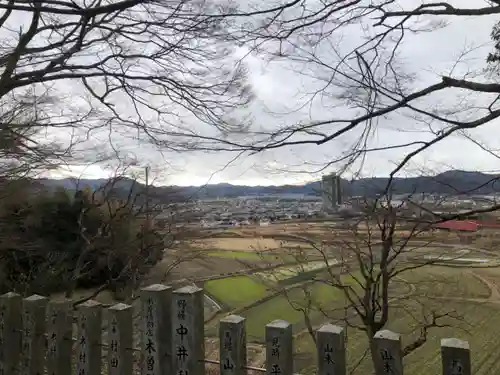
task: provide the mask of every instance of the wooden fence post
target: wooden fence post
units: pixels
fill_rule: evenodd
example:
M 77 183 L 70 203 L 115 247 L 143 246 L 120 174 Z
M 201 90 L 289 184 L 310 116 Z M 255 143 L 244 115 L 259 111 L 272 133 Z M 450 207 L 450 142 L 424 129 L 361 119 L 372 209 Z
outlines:
M 173 373 L 176 375 L 204 375 L 205 371 L 204 356 L 205 358 L 204 339 L 204 307 L 203 300 L 204 296 L 203 289 L 193 286 L 187 286 L 173 291 L 172 306 L 172 318 L 173 338 L 172 342 L 173 364 Z
M 72 357 L 72 305 L 70 301 L 63 301 L 61 302 L 53 302 L 49 303 L 49 309 L 47 326 L 47 339 L 48 343 L 47 354 L 47 375 L 66 375 L 71 373 Z
M 378 331 L 374 336 L 375 345 L 378 354 L 375 358 L 375 371 L 377 375 L 403 375 L 402 351 L 401 348 L 401 339 L 400 335 L 388 330 Z
M 21 341 L 22 319 L 22 300 L 19 294 L 9 292 L 0 297 L 0 375 L 12 375 L 18 372 L 21 355 Z
M 78 324 L 77 347 L 76 355 L 77 365 L 77 375 L 101 375 L 101 349 L 102 335 L 101 331 L 102 323 L 102 315 L 101 304 L 96 301 L 90 300 L 78 306 Z
M 316 335 L 318 370 L 318 375 L 346 375 L 346 352 L 344 334 L 344 330 L 342 327 L 330 324 L 326 324 L 319 328 Z
M 172 288 L 159 284 L 155 284 L 141 289 L 141 297 L 142 335 L 141 334 L 142 350 L 141 361 L 142 375 L 171 375 L 172 357 L 171 353 L 172 347 L 172 317 L 171 313 L 172 305 Z
M 33 295 L 23 299 L 23 320 L 22 343 L 23 366 L 22 364 L 23 375 L 39 375 L 45 373 L 45 351 L 46 315 L 46 311 L 48 300 L 45 296 Z
M 286 321 L 282 320 L 276 320 L 266 325 L 265 329 L 266 343 L 266 375 L 293 375 L 293 336 L 292 325 Z
M 471 375 L 471 363 L 469 343 L 468 342 L 453 338 L 446 339 L 442 339 L 441 342 L 442 372 L 443 375 Z
M 133 375 L 133 321 L 132 306 L 120 303 L 108 308 L 108 348 L 107 352 L 108 364 L 108 375 Z
M 247 372 L 245 368 L 247 363 L 246 356 L 247 354 L 246 339 L 245 318 L 235 315 L 232 315 L 220 320 L 219 326 L 220 362 L 220 375 L 246 375 Z

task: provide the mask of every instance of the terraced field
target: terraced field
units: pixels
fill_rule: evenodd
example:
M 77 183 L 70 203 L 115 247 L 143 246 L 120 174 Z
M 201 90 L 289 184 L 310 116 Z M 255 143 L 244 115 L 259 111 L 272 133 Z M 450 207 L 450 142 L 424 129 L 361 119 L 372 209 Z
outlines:
M 271 271 L 260 272 L 255 275 L 260 278 L 271 282 L 275 282 L 286 279 L 291 278 L 301 273 L 317 270 L 323 269 L 328 265 L 323 261 L 314 261 L 303 264 L 300 264 L 280 267 Z M 339 263 L 334 259 L 329 261 L 329 265 L 333 266 Z
M 405 283 L 412 286 L 415 290 L 414 295 L 430 297 L 471 298 L 489 298 L 491 291 L 490 287 L 483 282 L 470 271 L 453 268 L 434 266 L 405 272 L 398 282 Z
M 500 374 L 500 352 L 497 348 L 500 343 L 500 312 L 497 306 L 488 304 L 469 303 L 465 305 L 459 302 L 446 302 L 440 306 L 442 311 L 460 311 L 463 321 L 450 321 L 453 327 L 436 329 L 431 332 L 428 342 L 423 346 L 405 358 L 405 374 L 412 375 L 418 375 L 439 374 L 441 370 L 439 342 L 441 338 L 450 337 L 456 337 L 468 340 L 472 349 L 473 374 L 478 375 Z M 305 334 L 296 340 L 296 349 L 299 354 L 296 361 L 296 369 L 302 373 L 312 373 L 314 369 L 315 357 L 312 349 L 314 345 L 309 335 Z M 409 343 L 416 337 L 416 333 L 411 331 L 417 327 L 415 321 L 407 311 L 393 310 L 389 328 L 403 334 L 403 346 Z M 366 339 L 362 333 L 348 329 L 348 362 L 351 366 L 357 362 L 366 350 Z M 371 373 L 372 366 L 369 360 L 364 360 L 352 374 L 364 374 Z M 419 306 L 414 305 L 413 313 L 419 312 Z
M 405 374 L 413 375 L 439 373 L 440 360 L 439 353 L 439 339 L 446 337 L 457 337 L 469 340 L 473 350 L 474 367 L 479 375 L 485 375 L 500 371 L 500 351 L 495 350 L 500 341 L 500 305 L 489 303 L 492 295 L 490 286 L 477 277 L 472 272 L 446 267 L 427 267 L 425 271 L 421 269 L 404 273 L 404 279 L 398 279 L 391 287 L 391 294 L 395 299 L 392 304 L 389 328 L 401 333 L 404 345 L 409 343 L 419 334 L 419 324 L 434 311 L 449 312 L 453 317 L 447 321 L 453 328 L 439 328 L 431 332 L 428 343 L 404 359 L 407 365 Z M 341 323 L 346 313 L 342 291 L 322 283 L 314 283 L 304 287 L 291 288 L 287 292 L 241 312 L 246 319 L 247 333 L 248 340 L 254 343 L 264 343 L 265 324 L 275 319 L 284 319 L 293 324 L 296 336 L 296 371 L 303 373 L 313 373 L 315 364 L 314 345 L 305 328 L 303 308 L 307 306 L 307 300 L 311 301 L 308 313 L 312 323 L 316 327 L 326 321 Z M 247 278 L 218 281 L 217 298 L 232 307 L 239 308 L 252 303 L 272 292 L 272 288 L 264 287 L 257 279 Z M 349 364 L 353 364 L 364 354 L 366 347 L 366 339 L 361 332 L 348 329 Z M 353 374 L 364 374 L 371 369 L 371 362 L 363 361 Z M 349 312 L 349 322 L 356 323 L 357 317 Z M 327 318 L 320 309 L 329 313 Z M 227 293 L 236 289 L 239 293 Z M 345 281 L 349 283 L 347 275 Z
M 469 340 L 472 350 L 473 370 L 475 375 L 500 374 L 500 319 L 500 268 L 478 268 L 466 265 L 458 269 L 453 266 L 429 266 L 404 273 L 392 281 L 390 286 L 391 306 L 388 328 L 401 333 L 404 345 L 411 343 L 419 334 L 422 321 L 429 319 L 432 312 L 447 312 L 452 316 L 445 322 L 451 326 L 431 330 L 426 344 L 405 358 L 405 375 L 427 375 L 440 373 L 440 362 L 439 339 L 447 337 L 456 337 Z M 304 319 L 304 311 L 315 328 L 327 321 L 344 325 L 346 315 L 351 324 L 359 323 L 351 308 L 346 310 L 345 297 L 341 291 L 322 282 L 311 282 L 313 271 L 315 279 L 327 278 L 324 261 L 311 261 L 307 265 L 281 267 L 270 272 L 260 272 L 251 276 L 241 276 L 206 282 L 205 287 L 210 295 L 225 306 L 226 311 L 235 311 L 246 318 L 247 338 L 255 348 L 264 342 L 265 325 L 275 319 L 283 319 L 292 323 L 296 337 L 295 371 L 301 373 L 315 373 L 314 344 L 307 331 Z M 298 249 L 310 256 L 315 250 L 300 242 L 300 237 L 309 237 L 319 241 L 326 240 L 324 230 L 291 226 L 283 229 L 282 237 L 274 228 L 262 228 L 246 232 L 241 230 L 241 238 L 226 239 L 218 238 L 216 242 L 205 242 L 203 246 L 210 258 L 225 260 L 235 259 L 243 262 L 272 261 L 275 254 L 284 259 L 287 255 L 286 250 Z M 461 247 L 461 250 L 451 246 L 426 247 L 419 250 L 416 241 L 413 253 L 421 257 L 431 254 L 458 256 L 462 250 L 464 257 L 478 258 L 482 257 L 495 258 L 495 254 L 490 254 Z M 348 362 L 352 367 L 365 353 L 367 341 L 363 332 L 348 328 Z M 352 374 L 372 374 L 372 368 L 370 361 L 365 359 Z M 343 276 L 343 281 L 355 289 L 359 288 L 353 278 L 361 276 L 356 272 L 353 276 Z M 264 356 L 251 360 L 253 366 L 263 366 Z M 214 319 L 207 328 L 207 335 L 216 333 Z M 286 293 L 276 294 L 276 290 L 286 290 Z M 499 265 L 493 259 L 488 265 Z M 302 280 L 298 275 L 306 275 Z

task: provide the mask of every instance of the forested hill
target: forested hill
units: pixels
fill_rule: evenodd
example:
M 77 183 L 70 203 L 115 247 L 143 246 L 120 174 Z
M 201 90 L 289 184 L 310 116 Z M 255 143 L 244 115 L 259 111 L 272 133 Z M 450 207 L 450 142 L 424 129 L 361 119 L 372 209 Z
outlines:
M 392 183 L 392 191 L 396 194 L 423 193 L 450 194 L 489 194 L 500 191 L 499 175 L 483 174 L 485 173 L 453 170 L 434 176 L 426 176 L 407 178 L 395 178 Z M 301 185 L 263 186 L 242 186 L 223 183 L 219 184 L 211 184 L 200 187 L 156 186 L 150 188 L 150 194 L 162 201 L 171 199 L 231 197 L 243 196 L 299 194 L 316 196 L 321 195 L 320 181 Z M 381 192 L 388 182 L 388 178 L 365 178 L 353 181 L 341 180 L 342 187 L 346 194 L 353 196 L 373 196 Z M 57 180 L 53 179 L 39 180 L 47 187 L 52 188 L 60 186 L 73 190 L 76 186 L 74 180 L 68 179 Z M 121 195 L 130 190 L 133 180 L 123 179 L 113 188 Z M 88 186 L 93 189 L 97 189 L 107 181 L 100 179 L 79 180 L 79 186 Z M 134 190 L 138 192 L 144 191 L 144 186 L 136 183 Z

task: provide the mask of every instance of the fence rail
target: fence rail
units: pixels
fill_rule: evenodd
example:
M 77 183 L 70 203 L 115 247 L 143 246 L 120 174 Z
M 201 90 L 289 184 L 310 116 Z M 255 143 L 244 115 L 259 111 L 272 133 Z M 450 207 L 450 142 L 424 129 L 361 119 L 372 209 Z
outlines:
M 205 360 L 203 289 L 191 285 L 175 290 L 167 286 L 156 284 L 142 289 L 140 297 L 141 310 L 139 334 L 140 348 L 134 349 L 134 321 L 132 306 L 120 303 L 105 309 L 96 301 L 87 301 L 80 306 L 74 317 L 71 302 L 51 302 L 45 297 L 34 295 L 23 299 L 18 294 L 10 293 L 0 296 L 0 375 L 42 375 L 66 375 L 74 373 L 78 375 L 100 375 L 104 364 L 108 375 L 132 375 L 136 372 L 134 365 L 134 354 L 138 349 L 140 353 L 139 374 L 144 375 L 204 375 L 205 363 L 218 364 L 220 375 L 244 375 L 249 370 L 264 372 L 268 375 L 293 375 L 293 339 L 292 324 L 282 320 L 273 321 L 266 325 L 266 369 L 247 366 L 247 355 L 245 321 L 243 317 L 232 315 L 221 320 L 219 327 L 219 361 Z M 317 330 L 318 375 L 346 375 L 346 350 L 343 327 L 326 324 Z M 403 375 L 403 366 L 400 334 L 389 331 L 381 331 L 375 334 L 375 345 L 378 355 L 375 359 L 375 374 L 380 375 Z M 442 375 L 471 375 L 469 343 L 453 338 L 441 339 Z M 107 334 L 106 356 L 103 361 L 103 309 L 107 314 Z M 73 318 L 77 318 L 76 340 L 73 336 Z

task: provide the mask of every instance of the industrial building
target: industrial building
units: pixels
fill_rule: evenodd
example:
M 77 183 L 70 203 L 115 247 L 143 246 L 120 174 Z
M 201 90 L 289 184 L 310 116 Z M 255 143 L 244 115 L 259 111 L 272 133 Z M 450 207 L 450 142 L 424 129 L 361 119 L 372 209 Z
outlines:
M 322 198 L 322 205 L 323 211 L 328 212 L 333 212 L 338 210 L 339 206 L 343 203 L 342 195 L 341 180 L 339 175 L 332 174 L 322 176 L 321 192 Z

